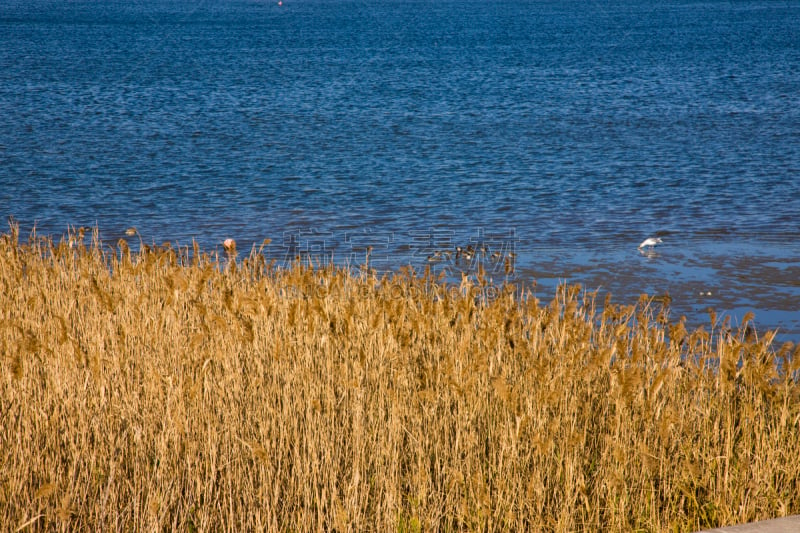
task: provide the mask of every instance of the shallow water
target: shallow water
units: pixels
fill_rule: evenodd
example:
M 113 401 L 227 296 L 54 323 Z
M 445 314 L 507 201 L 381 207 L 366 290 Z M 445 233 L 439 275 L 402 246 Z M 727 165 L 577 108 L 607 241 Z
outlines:
M 612 293 L 616 301 L 627 301 L 643 292 L 672 295 L 674 313 L 704 324 L 710 306 L 735 321 L 752 309 L 760 328 L 780 328 L 780 339 L 800 340 L 800 33 L 800 2 L 717 2 L 621 0 L 590 4 L 566 1 L 407 1 L 286 0 L 282 2 L 149 0 L 129 2 L 12 0 L 0 4 L 0 213 L 42 233 L 62 234 L 69 225 L 98 225 L 104 239 L 114 242 L 135 225 L 146 242 L 198 243 L 209 249 L 234 236 L 241 250 L 270 237 L 269 255 L 283 261 L 302 253 L 343 263 L 359 263 L 370 245 L 372 265 L 389 269 L 405 263 L 447 270 L 454 278 L 477 261 L 428 263 L 433 250 L 488 243 L 484 265 L 497 280 L 506 277 L 504 264 L 491 262 L 492 252 L 515 253 L 513 281 L 532 282 L 544 298 L 561 279 Z M 665 239 L 652 255 L 639 254 L 635 246 L 650 234 Z

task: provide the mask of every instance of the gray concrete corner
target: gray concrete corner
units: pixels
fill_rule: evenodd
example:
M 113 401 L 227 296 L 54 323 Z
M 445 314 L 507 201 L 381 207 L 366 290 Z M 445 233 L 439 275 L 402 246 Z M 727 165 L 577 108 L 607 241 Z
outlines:
M 800 514 L 787 517 L 760 521 L 739 525 L 722 527 L 703 531 L 697 533 L 800 533 Z

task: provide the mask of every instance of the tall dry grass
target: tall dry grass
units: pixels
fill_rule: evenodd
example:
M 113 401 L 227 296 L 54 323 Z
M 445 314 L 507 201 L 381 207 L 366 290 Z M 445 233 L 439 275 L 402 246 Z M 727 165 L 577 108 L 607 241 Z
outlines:
M 773 347 L 773 334 L 757 335 L 749 328 L 687 331 L 681 322 L 670 323 L 665 310 L 644 298 L 629 307 L 606 302 L 601 308 L 577 287 L 564 287 L 547 306 L 509 286 L 486 298 L 489 287 L 479 276 L 452 288 L 427 277 L 408 274 L 379 279 L 367 270 L 357 274 L 331 267 L 273 269 L 256 250 L 236 264 L 203 252 L 159 247 L 132 254 L 123 241 L 114 251 L 73 232 L 58 243 L 34 236 L 22 244 L 14 227 L 0 238 L 0 523 L 3 530 L 192 531 L 682 531 L 800 512 L 800 349 Z

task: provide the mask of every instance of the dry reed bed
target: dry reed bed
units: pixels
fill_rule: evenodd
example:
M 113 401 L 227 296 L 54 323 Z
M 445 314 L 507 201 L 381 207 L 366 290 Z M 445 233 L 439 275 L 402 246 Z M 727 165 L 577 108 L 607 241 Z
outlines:
M 5 530 L 182 531 L 681 531 L 800 512 L 800 351 L 788 345 L 773 349 L 773 335 L 718 327 L 690 332 L 645 297 L 631 307 L 606 303 L 601 311 L 578 287 L 563 287 L 548 306 L 507 286 L 485 300 L 486 283 L 477 277 L 453 289 L 424 276 L 402 275 L 382 279 L 332 268 L 271 268 L 256 251 L 234 265 L 207 254 L 163 247 L 132 254 L 122 242 L 115 251 L 71 234 L 58 243 L 34 236 L 22 244 L 14 227 L 0 238 L 0 523 Z

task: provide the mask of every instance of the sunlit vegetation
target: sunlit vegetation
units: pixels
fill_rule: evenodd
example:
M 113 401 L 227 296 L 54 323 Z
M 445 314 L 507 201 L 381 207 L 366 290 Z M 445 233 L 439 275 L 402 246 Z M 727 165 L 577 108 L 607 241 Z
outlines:
M 410 271 L 380 278 L 365 265 L 359 270 L 298 262 L 287 269 L 271 266 L 257 248 L 238 255 L 164 246 L 131 251 L 124 240 L 111 247 L 76 231 L 57 241 L 33 235 L 23 242 L 14 226 L 0 237 L 0 521 L 3 530 L 182 531 L 683 531 L 800 513 L 800 348 L 774 343 L 774 334 L 712 321 L 698 330 L 669 315 L 667 304 L 644 297 L 628 306 L 598 301 L 578 287 L 562 286 L 553 301 L 544 303 L 515 286 L 491 287 L 478 273 L 455 286 Z

